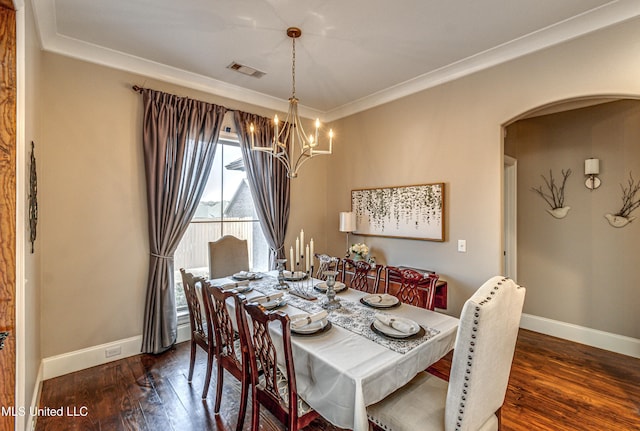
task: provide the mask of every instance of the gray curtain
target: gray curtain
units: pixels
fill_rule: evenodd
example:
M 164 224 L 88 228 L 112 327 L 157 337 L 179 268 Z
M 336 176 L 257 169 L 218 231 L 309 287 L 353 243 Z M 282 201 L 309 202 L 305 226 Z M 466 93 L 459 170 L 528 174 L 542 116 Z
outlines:
M 270 255 L 270 269 L 275 268 L 275 259 L 285 257 L 284 242 L 289 218 L 290 206 L 290 182 L 283 164 L 267 153 L 251 150 L 251 135 L 249 130 L 250 124 L 254 124 L 256 128 L 255 145 L 260 146 L 269 146 L 273 138 L 273 129 L 272 120 L 253 114 L 236 111 L 233 115 L 246 169 L 248 182 L 253 196 L 255 206 L 265 238 L 271 250 Z
M 138 89 L 142 93 L 144 106 L 143 139 L 147 194 L 150 258 L 145 308 L 142 351 L 148 353 L 161 353 L 175 344 L 177 333 L 177 321 L 174 290 L 174 253 L 196 210 L 211 170 L 220 129 L 227 108 L 148 89 Z

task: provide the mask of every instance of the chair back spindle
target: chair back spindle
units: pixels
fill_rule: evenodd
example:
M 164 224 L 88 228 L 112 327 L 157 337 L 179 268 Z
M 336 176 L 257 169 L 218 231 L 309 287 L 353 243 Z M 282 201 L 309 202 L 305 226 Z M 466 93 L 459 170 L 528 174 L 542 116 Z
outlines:
M 342 281 L 346 283 L 351 288 L 369 293 L 378 293 L 381 273 L 383 266 L 376 266 L 374 269 L 371 264 L 363 260 L 357 261 L 347 258 L 346 257 L 343 261 Z M 347 276 L 350 273 L 352 274 L 349 280 Z M 370 273 L 374 277 L 370 281 Z
M 295 431 L 307 425 L 319 415 L 298 397 L 291 343 L 290 321 L 287 315 L 279 311 L 268 311 L 258 304 L 244 302 L 244 308 L 248 317 L 246 328 L 249 350 L 249 359 L 251 366 L 251 379 L 253 408 L 252 425 L 252 431 L 259 431 L 259 405 L 264 406 L 291 431 Z M 282 334 L 282 343 L 281 358 L 271 335 L 270 326 L 278 321 Z
M 319 263 L 315 274 L 315 278 L 326 281 L 327 277 L 325 274 L 326 271 L 338 271 L 339 268 L 340 258 L 327 255 L 328 254 L 320 254 L 316 253 L 315 256 Z
M 435 288 L 438 278 L 438 274 L 430 274 L 426 277 L 424 274 L 409 268 L 400 268 L 392 266 L 387 266 L 385 277 L 385 291 L 390 294 L 394 294 L 402 302 L 408 304 L 417 306 L 431 310 L 435 309 Z M 392 279 L 399 280 L 400 287 L 393 293 L 390 285 Z
M 180 271 L 182 279 L 182 283 L 188 307 L 191 333 L 190 350 L 190 358 L 188 376 L 188 382 L 191 383 L 193 376 L 197 347 L 202 348 L 207 354 L 207 370 L 203 390 L 203 399 L 207 395 L 212 368 L 214 356 L 215 343 L 213 333 L 207 325 L 205 319 L 206 305 L 201 303 L 198 284 L 202 287 L 202 280 L 181 268 Z
M 232 290 L 224 290 L 203 280 L 203 295 L 208 317 L 215 335 L 215 355 L 217 367 L 216 398 L 214 408 L 215 413 L 220 412 L 224 374 L 224 369 L 241 382 L 241 393 L 237 427 L 237 431 L 242 431 L 247 404 L 250 380 L 249 350 L 245 332 L 246 321 L 241 303 L 245 300 L 244 296 Z M 229 313 L 228 300 L 234 303 L 235 315 Z

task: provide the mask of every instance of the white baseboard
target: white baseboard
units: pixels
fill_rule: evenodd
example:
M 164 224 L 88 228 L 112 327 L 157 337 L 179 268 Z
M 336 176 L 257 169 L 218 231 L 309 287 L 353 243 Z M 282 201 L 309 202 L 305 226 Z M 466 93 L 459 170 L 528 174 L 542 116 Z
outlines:
M 41 361 L 36 380 L 34 386 L 33 394 L 31 404 L 29 411 L 37 411 L 39 404 L 41 393 L 43 377 L 43 364 Z M 25 429 L 28 431 L 35 431 L 36 428 L 38 415 L 31 415 Z
M 139 354 L 142 337 L 137 336 L 43 359 L 36 383 L 39 389 L 40 383 L 44 380 Z M 640 340 L 633 338 L 610 333 L 528 314 L 522 314 L 520 326 L 524 329 L 530 330 L 611 351 L 640 359 Z M 190 340 L 190 331 L 189 324 L 178 325 L 177 343 Z M 105 354 L 106 349 L 116 348 L 121 347 L 121 354 L 106 359 Z M 33 405 L 37 407 L 39 391 L 34 391 Z
M 42 359 L 42 380 L 46 380 L 66 374 L 132 356 L 139 354 L 142 342 L 142 336 L 140 335 L 75 351 Z M 190 339 L 190 331 L 189 324 L 178 326 L 177 342 L 182 342 Z M 105 351 L 120 348 L 120 353 L 110 357 L 106 357 Z
M 640 340 L 633 338 L 584 327 L 572 324 L 527 314 L 522 313 L 520 327 L 526 329 L 552 336 L 603 349 L 618 353 L 636 358 L 640 358 Z

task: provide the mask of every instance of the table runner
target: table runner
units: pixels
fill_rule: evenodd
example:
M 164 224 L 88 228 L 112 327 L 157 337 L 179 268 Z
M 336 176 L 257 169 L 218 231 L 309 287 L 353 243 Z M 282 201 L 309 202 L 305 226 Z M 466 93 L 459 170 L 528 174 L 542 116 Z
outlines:
M 425 329 L 425 333 L 422 337 L 407 339 L 390 339 L 375 333 L 370 327 L 375 318 L 376 314 L 383 311 L 373 309 L 358 302 L 340 299 L 341 307 L 329 313 L 328 320 L 333 324 L 362 336 L 397 353 L 405 354 L 426 341 L 439 334 L 439 330 L 420 325 Z M 287 292 L 286 297 L 287 303 L 308 313 L 316 313 L 323 310 L 321 305 L 324 295 L 318 294 L 318 301 L 309 301 L 291 294 Z M 266 276 L 262 279 L 251 282 L 251 287 L 265 295 L 272 294 L 283 290 L 277 290 L 274 286 L 278 282 L 273 276 Z

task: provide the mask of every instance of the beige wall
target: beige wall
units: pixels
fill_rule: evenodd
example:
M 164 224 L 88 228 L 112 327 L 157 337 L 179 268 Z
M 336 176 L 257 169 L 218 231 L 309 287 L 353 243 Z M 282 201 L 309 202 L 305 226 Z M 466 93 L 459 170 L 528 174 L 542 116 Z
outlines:
M 44 78 L 42 95 L 41 182 L 42 314 L 42 354 L 46 357 L 135 336 L 141 334 L 148 266 L 147 216 L 141 138 L 142 104 L 140 95 L 131 90 L 131 85 L 135 84 L 207 101 L 264 115 L 272 115 L 270 111 L 146 78 L 45 52 L 43 56 Z M 318 173 L 319 166 L 310 161 L 292 189 L 294 193 L 303 193 L 309 197 L 299 211 L 292 209 L 291 226 L 299 230 L 302 225 L 318 238 L 321 232 L 314 226 L 322 226 L 325 182 L 322 178 L 311 181 L 310 175 Z
M 25 97 L 25 105 L 18 110 L 24 109 L 24 122 L 23 126 L 24 134 L 25 155 L 22 180 L 25 185 L 24 195 L 25 209 L 25 229 L 22 234 L 25 246 L 23 259 L 18 259 L 24 261 L 24 305 L 22 310 L 17 309 L 17 316 L 23 323 L 25 339 L 17 341 L 24 343 L 24 350 L 25 356 L 23 359 L 24 375 L 23 399 L 17 401 L 17 405 L 28 408 L 32 400 L 42 357 L 40 342 L 41 337 L 40 324 L 40 293 L 41 289 L 40 276 L 40 267 L 41 245 L 40 236 L 36 241 L 33 255 L 31 248 L 27 209 L 28 205 L 31 141 L 35 143 L 36 147 L 35 152 L 37 159 L 37 163 L 41 163 L 39 100 L 41 88 L 40 84 L 42 74 L 41 55 L 38 38 L 35 32 L 35 26 L 30 2 L 25 2 L 25 9 L 19 13 L 19 19 L 24 18 L 24 55 L 25 69 L 20 76 L 24 77 Z M 26 425 L 29 418 L 18 418 L 18 426 Z M 42 228 L 40 223 L 38 227 L 39 236 Z M 19 110 L 18 117 L 22 114 Z M 40 167 L 38 173 L 42 172 Z
M 519 121 L 508 127 L 504 151 L 518 159 L 518 251 L 518 279 L 529 288 L 524 312 L 534 315 L 640 339 L 640 317 L 637 312 L 640 302 L 640 267 L 637 263 L 640 252 L 640 230 L 633 224 L 621 229 L 611 227 L 603 215 L 617 212 L 622 206 L 620 183 L 626 185 L 631 171 L 640 180 L 640 102 L 627 100 Z M 545 212 L 548 205 L 530 188 L 544 185 L 541 175 L 549 179 L 549 169 L 553 170 L 557 185 L 561 179 L 561 170 L 572 169 L 565 188 L 565 204 L 571 207 L 567 217 L 558 221 Z M 584 159 L 595 156 L 601 160 L 601 187 L 592 192 L 584 186 Z
M 449 313 L 458 314 L 465 300 L 490 276 L 502 272 L 502 204 L 501 189 L 502 157 L 501 126 L 528 110 L 556 101 L 596 94 L 640 95 L 640 56 L 640 21 L 634 20 L 509 62 L 338 121 L 334 127 L 339 138 L 328 189 L 333 191 L 327 203 L 327 237 L 334 253 L 342 252 L 345 237 L 338 232 L 338 212 L 350 207 L 350 190 L 356 188 L 442 182 L 446 183 L 447 241 L 443 243 L 369 237 L 354 240 L 365 240 L 386 263 L 410 265 L 437 270 L 449 283 Z M 553 314 L 559 321 L 571 321 L 576 314 L 585 313 L 583 301 L 578 296 L 566 307 L 578 309 Z M 457 253 L 457 239 L 467 239 L 467 253 Z M 607 323 L 600 326 L 621 330 L 626 324 Z M 535 290 L 541 287 L 535 284 L 528 288 Z
M 526 110 L 558 100 L 590 94 L 640 94 L 640 27 L 637 20 L 493 68 L 335 122 L 336 140 L 334 156 L 309 162 L 292 185 L 291 238 L 302 228 L 317 241 L 317 250 L 343 254 L 345 236 L 338 232 L 338 213 L 349 208 L 352 188 L 446 182 L 446 243 L 369 237 L 365 239 L 382 262 L 436 269 L 450 284 L 449 314 L 458 314 L 463 302 L 490 276 L 501 272 L 501 181 L 502 159 L 501 125 Z M 42 355 L 46 357 L 141 334 L 147 269 L 147 228 L 140 139 L 141 99 L 129 86 L 137 84 L 266 115 L 272 112 L 123 72 L 51 54 L 43 54 L 41 151 Z M 456 239 L 467 239 L 468 253 L 456 253 Z

